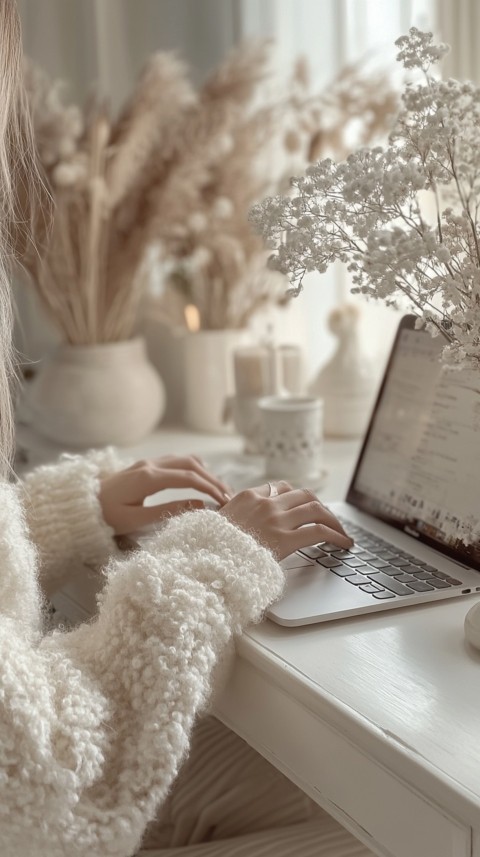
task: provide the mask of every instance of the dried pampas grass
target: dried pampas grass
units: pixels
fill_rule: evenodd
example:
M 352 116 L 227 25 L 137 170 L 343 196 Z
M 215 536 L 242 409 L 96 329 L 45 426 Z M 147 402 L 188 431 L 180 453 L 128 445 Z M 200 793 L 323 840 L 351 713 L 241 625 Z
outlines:
M 63 105 L 61 86 L 27 63 L 25 80 L 40 160 L 56 208 L 49 233 L 39 230 L 36 238 L 41 252 L 25 254 L 23 262 L 46 310 L 70 344 L 85 344 L 118 341 L 131 337 L 135 330 L 145 286 L 137 273 L 151 237 L 146 229 L 135 230 L 135 243 L 122 240 L 132 212 L 139 209 L 139 201 L 149 190 L 152 166 L 161 151 L 174 146 L 170 127 L 196 100 L 197 96 L 188 78 L 187 67 L 172 54 L 160 53 L 150 58 L 126 106 L 116 121 L 112 120 L 105 105 L 93 100 L 82 109 Z
M 183 118 L 190 130 L 190 143 L 178 150 L 175 167 L 162 186 L 153 185 L 150 199 L 153 230 L 168 270 L 165 275 L 163 293 L 158 299 L 160 310 L 166 317 L 173 308 L 172 323 L 178 320 L 178 301 L 171 301 L 171 291 L 182 296 L 185 306 L 192 304 L 198 308 L 201 327 L 209 329 L 238 328 L 246 326 L 254 314 L 268 303 L 287 303 L 285 279 L 268 269 L 264 243 L 251 227 L 248 216 L 251 207 L 265 196 L 288 191 L 289 177 L 309 163 L 332 152 L 343 157 L 356 145 L 386 135 L 397 106 L 397 95 L 386 72 L 373 73 L 361 63 L 348 67 L 322 92 L 312 94 L 308 64 L 301 58 L 295 63 L 289 80 L 279 94 L 272 86 L 271 44 L 265 43 L 259 46 L 240 48 L 207 82 L 200 94 L 199 108 Z
M 93 99 L 84 109 L 64 105 L 62 87 L 31 65 L 27 66 L 25 80 L 41 164 L 56 207 L 49 234 L 38 223 L 37 246 L 42 252 L 26 252 L 24 262 L 45 308 L 70 344 L 89 344 L 124 340 L 134 334 L 148 282 L 149 251 L 154 246 L 165 268 L 163 305 L 166 316 L 175 305 L 173 324 L 178 321 L 178 306 L 193 303 L 199 311 L 202 328 L 242 328 L 264 304 L 286 301 L 283 278 L 267 270 L 264 246 L 247 219 L 250 207 L 267 194 L 284 190 L 288 175 L 329 148 L 345 147 L 344 133 L 352 118 L 363 121 L 364 142 L 387 126 L 393 93 L 385 77 L 366 82 L 355 67 L 346 70 L 326 92 L 311 95 L 306 63 L 297 62 L 285 91 L 272 98 L 271 44 L 265 42 L 238 46 L 197 91 L 193 88 L 186 65 L 170 52 L 156 53 L 148 60 L 124 109 L 114 120 L 105 105 Z

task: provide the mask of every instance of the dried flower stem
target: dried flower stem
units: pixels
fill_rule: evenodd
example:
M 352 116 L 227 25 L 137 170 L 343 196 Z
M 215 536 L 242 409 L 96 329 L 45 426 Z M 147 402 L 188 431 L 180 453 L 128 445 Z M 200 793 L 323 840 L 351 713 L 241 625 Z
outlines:
M 345 147 L 344 131 L 352 119 L 366 117 L 363 135 L 367 138 L 388 124 L 393 95 L 391 86 L 378 78 L 367 82 L 356 66 L 346 70 L 327 92 L 314 96 L 308 91 L 306 64 L 298 62 L 281 97 L 266 96 L 271 82 L 271 47 L 267 42 L 241 45 L 222 62 L 198 92 L 193 89 L 185 65 L 169 52 L 151 56 L 119 118 L 114 122 L 102 105 L 93 101 L 82 110 L 62 104 L 60 87 L 29 65 L 26 80 L 40 158 L 56 205 L 53 227 L 43 257 L 33 254 L 24 260 L 43 303 L 69 343 L 80 344 L 115 341 L 134 335 L 148 279 L 142 269 L 151 245 L 157 245 L 170 273 L 165 279 L 166 305 L 175 306 L 173 319 L 178 321 L 179 303 L 168 300 L 171 290 L 199 309 L 203 328 L 243 327 L 265 303 L 286 303 L 284 277 L 266 269 L 267 251 L 247 220 L 250 206 L 270 191 L 284 187 L 293 162 L 304 164 L 325 146 Z

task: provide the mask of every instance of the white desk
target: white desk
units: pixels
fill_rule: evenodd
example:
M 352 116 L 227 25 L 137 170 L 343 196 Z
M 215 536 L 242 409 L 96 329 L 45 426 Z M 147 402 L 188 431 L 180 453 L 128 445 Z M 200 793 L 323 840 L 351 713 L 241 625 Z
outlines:
M 480 656 L 466 646 L 463 637 L 463 618 L 473 599 L 461 599 L 296 629 L 283 629 L 267 621 L 246 633 L 238 642 L 238 655 L 229 685 L 216 704 L 216 714 L 379 854 L 395 857 L 480 857 Z M 238 438 L 215 438 L 165 429 L 128 454 L 144 457 L 170 451 L 193 451 L 203 455 L 241 450 Z M 326 462 L 330 472 L 321 496 L 338 500 L 344 493 L 357 444 L 341 442 L 326 444 Z M 53 457 L 55 446 L 34 443 L 33 461 Z M 31 446 L 27 435 L 20 438 Z

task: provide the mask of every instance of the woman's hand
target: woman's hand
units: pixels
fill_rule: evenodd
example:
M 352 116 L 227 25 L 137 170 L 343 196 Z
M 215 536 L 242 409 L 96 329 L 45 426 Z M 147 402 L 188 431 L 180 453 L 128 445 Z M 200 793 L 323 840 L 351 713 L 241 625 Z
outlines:
M 258 487 L 241 491 L 220 509 L 220 513 L 242 529 L 252 534 L 264 545 L 270 549 L 279 560 L 301 548 L 324 541 L 328 541 L 342 548 L 350 548 L 354 541 L 347 535 L 339 522 L 311 491 L 304 489 L 294 489 L 286 481 L 276 483 L 276 494 L 271 496 L 271 485 L 267 483 Z
M 204 502 L 196 499 L 176 501 L 153 506 L 143 506 L 145 498 L 165 489 L 189 488 L 208 495 L 222 507 L 230 495 L 228 487 L 206 470 L 201 460 L 193 456 L 165 456 L 158 459 L 137 462 L 132 466 L 101 480 L 99 497 L 104 519 L 113 529 L 116 535 L 123 535 L 134 532 L 149 524 L 160 522 L 166 518 L 189 510 L 204 508 Z

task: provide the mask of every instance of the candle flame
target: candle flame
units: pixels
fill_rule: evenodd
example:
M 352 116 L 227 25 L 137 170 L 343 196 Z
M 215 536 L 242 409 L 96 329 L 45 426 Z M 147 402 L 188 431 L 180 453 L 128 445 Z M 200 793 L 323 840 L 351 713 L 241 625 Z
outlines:
M 187 329 L 191 332 L 197 332 L 200 328 L 200 314 L 198 309 L 194 304 L 189 304 L 185 306 L 184 312 Z

